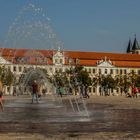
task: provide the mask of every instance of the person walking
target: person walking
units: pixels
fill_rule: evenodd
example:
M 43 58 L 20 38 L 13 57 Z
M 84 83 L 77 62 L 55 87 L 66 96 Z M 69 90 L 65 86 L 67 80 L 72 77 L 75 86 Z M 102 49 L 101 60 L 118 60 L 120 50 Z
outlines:
M 34 80 L 32 86 L 32 103 L 34 103 L 35 98 L 37 103 L 38 103 L 38 85 L 36 81 L 37 80 Z
M 0 82 L 0 106 L 2 111 L 4 111 L 3 100 L 3 85 L 1 79 Z
M 133 98 L 136 97 L 137 98 L 138 89 L 139 88 L 135 87 L 133 89 Z
M 60 86 L 58 86 L 57 89 L 57 91 L 56 91 L 59 96 L 60 94 L 61 99 L 62 97 L 62 90 Z
M 88 93 L 88 86 L 86 84 L 84 87 L 85 92 L 84 90 L 85 94 L 85 98 L 90 98 L 90 97 Z

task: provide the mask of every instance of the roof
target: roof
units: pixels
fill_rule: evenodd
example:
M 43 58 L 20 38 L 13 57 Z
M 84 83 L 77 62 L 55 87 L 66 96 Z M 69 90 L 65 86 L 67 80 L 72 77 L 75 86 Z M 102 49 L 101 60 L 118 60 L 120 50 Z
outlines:
M 115 64 L 114 65 L 118 67 L 127 67 L 136 68 L 140 68 L 140 60 L 139 62 L 129 61 L 115 61 Z
M 133 54 L 115 53 L 95 52 L 91 52 L 73 51 L 64 51 L 65 58 L 66 57 L 75 60 L 76 63 L 76 59 L 79 59 L 80 65 L 89 66 L 95 66 L 97 65 L 97 61 L 99 61 L 105 58 L 105 57 L 112 62 L 114 66 L 121 67 L 140 67 L 140 55 L 138 54 Z M 39 64 L 43 64 L 44 66 L 44 62 L 36 61 L 36 58 L 33 58 L 35 54 L 38 58 L 44 58 L 42 59 L 49 58 L 46 64 L 52 64 L 52 57 L 56 52 L 56 50 L 40 50 L 24 49 L 20 49 L 4 48 L 0 48 L 1 53 L 4 58 L 15 63 L 19 63 L 17 61 L 18 58 L 26 58 L 30 59 L 30 64 L 34 64 L 38 63 Z
M 116 60 L 121 61 L 125 61 L 123 60 L 128 61 L 140 61 L 140 55 L 136 54 L 130 54 L 116 53 L 112 53 L 96 52 L 86 52 L 72 51 L 68 51 L 67 53 L 70 58 L 86 59 L 89 60 L 100 60 L 106 57 L 112 61 L 118 61 Z

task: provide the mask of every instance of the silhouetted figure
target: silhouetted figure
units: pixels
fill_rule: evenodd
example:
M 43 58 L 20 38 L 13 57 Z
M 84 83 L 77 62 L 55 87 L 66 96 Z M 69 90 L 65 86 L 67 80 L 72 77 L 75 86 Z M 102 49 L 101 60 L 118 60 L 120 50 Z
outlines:
M 37 103 L 38 103 L 38 85 L 35 79 L 32 85 L 32 103 L 34 103 L 35 98 Z
M 88 94 L 88 86 L 87 85 L 85 86 L 84 87 L 85 98 L 89 98 L 90 96 Z
M 58 87 L 58 93 L 60 96 L 61 98 L 62 96 L 62 87 Z
M 1 79 L 0 82 L 0 105 L 2 112 L 4 110 L 3 101 L 3 85 Z
M 133 98 L 136 97 L 137 98 L 138 89 L 139 88 L 135 87 L 133 89 Z

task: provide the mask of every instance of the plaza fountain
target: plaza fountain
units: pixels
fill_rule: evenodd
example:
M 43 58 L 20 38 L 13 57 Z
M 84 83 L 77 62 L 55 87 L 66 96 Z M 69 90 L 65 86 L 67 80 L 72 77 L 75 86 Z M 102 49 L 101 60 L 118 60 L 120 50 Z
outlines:
M 56 93 L 56 89 L 58 88 L 55 80 L 51 84 L 49 77 L 45 71 L 37 66 L 44 65 L 46 68 L 49 67 L 48 62 L 44 62 L 44 58 L 46 57 L 40 50 L 49 50 L 47 56 L 47 57 L 52 58 L 52 52 L 56 52 L 59 48 L 62 52 L 64 52 L 63 43 L 59 40 L 57 36 L 53 30 L 50 25 L 50 19 L 43 11 L 43 9 L 38 7 L 33 4 L 29 4 L 28 6 L 23 8 L 13 23 L 9 28 L 9 30 L 5 40 L 4 47 L 9 48 L 14 48 L 15 50 L 13 53 L 13 58 L 11 61 L 12 63 L 17 62 L 19 66 L 20 65 L 27 67 L 18 80 L 18 81 L 19 82 L 15 81 L 15 86 L 19 88 L 20 88 L 21 92 L 14 102 L 6 105 L 9 106 L 14 106 L 12 107 L 21 106 L 28 107 L 32 109 L 36 107 L 39 109 L 38 107 L 55 108 L 55 110 L 58 114 L 62 114 L 66 117 L 63 121 L 70 120 L 74 121 L 74 120 L 79 121 L 83 120 L 87 121 L 89 118 L 89 113 L 86 106 L 86 103 L 83 97 L 80 93 L 79 96 L 66 96 L 68 97 L 66 99 L 58 97 Z M 45 95 L 40 102 L 40 104 L 36 106 L 32 105 L 29 106 L 29 100 L 23 103 L 22 101 L 23 99 L 21 94 L 26 94 L 31 95 L 30 87 L 28 86 L 33 77 L 36 77 L 38 80 L 38 84 L 42 84 L 45 88 L 50 89 L 51 89 L 51 98 L 47 98 L 48 94 Z M 33 64 L 32 66 L 28 67 L 28 65 L 32 63 L 33 59 L 38 60 L 37 63 L 39 65 Z M 24 55 L 17 57 L 17 55 L 24 47 Z M 51 71 L 50 74 L 52 79 L 56 79 L 54 78 L 53 77 L 54 75 L 54 71 Z M 62 108 L 60 109 L 64 111 L 63 112 L 57 111 L 58 108 Z M 63 69 L 64 65 L 61 65 L 62 70 Z M 67 89 L 65 92 L 68 93 Z M 71 87 L 71 84 L 68 85 Z M 72 118 L 70 119 L 73 115 L 73 119 Z M 72 109 L 70 112 L 70 108 Z M 57 120 L 57 118 L 54 119 Z

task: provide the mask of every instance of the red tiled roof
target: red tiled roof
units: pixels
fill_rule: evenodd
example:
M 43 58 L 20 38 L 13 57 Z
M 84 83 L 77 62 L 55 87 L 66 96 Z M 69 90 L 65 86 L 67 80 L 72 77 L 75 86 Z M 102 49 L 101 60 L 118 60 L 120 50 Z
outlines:
M 80 64 L 82 65 L 91 66 L 96 66 L 97 61 L 98 61 L 105 58 L 106 57 L 107 59 L 112 61 L 114 66 L 121 67 L 140 67 L 140 55 L 136 54 L 129 54 L 115 53 L 111 53 L 93 52 L 89 52 L 71 51 L 65 51 L 64 54 L 67 58 L 71 58 L 75 60 L 78 59 L 80 60 Z M 28 55 L 31 56 L 32 57 L 32 54 L 34 52 L 40 52 L 43 56 L 48 57 L 50 58 L 49 60 L 49 64 L 52 64 L 52 62 L 51 58 L 55 52 L 57 51 L 49 50 L 39 50 L 23 49 L 19 49 L 3 48 L 5 49 L 0 48 L 0 50 L 2 54 L 2 56 L 10 61 L 11 60 L 14 58 L 14 59 L 17 57 L 25 57 L 23 56 Z M 31 60 L 33 61 L 29 64 L 35 64 L 36 62 L 35 60 Z M 26 53 L 29 52 L 30 52 L 29 54 Z M 16 61 L 12 61 L 16 63 Z
M 42 53 L 44 56 L 50 56 L 54 53 L 53 52 L 52 50 L 39 50 L 25 49 L 18 49 L 4 48 L 0 48 L 0 52 L 1 52 L 3 56 L 13 56 L 11 57 L 15 56 L 20 57 L 24 57 L 25 56 L 27 52 L 34 51 Z
M 97 60 L 80 60 L 80 64 L 84 66 L 84 65 L 89 66 L 96 66 Z
M 114 65 L 118 67 L 133 67 L 140 68 L 140 60 L 139 62 L 131 61 L 115 61 L 115 64 Z
M 119 61 L 125 61 L 123 60 L 128 61 L 140 61 L 140 55 L 136 54 L 129 54 L 115 53 L 111 53 L 95 52 L 84 52 L 68 51 L 67 53 L 70 58 L 73 58 L 86 59 L 100 60 L 104 58 L 105 58 L 105 56 L 112 61 L 118 60 Z

